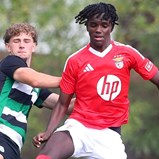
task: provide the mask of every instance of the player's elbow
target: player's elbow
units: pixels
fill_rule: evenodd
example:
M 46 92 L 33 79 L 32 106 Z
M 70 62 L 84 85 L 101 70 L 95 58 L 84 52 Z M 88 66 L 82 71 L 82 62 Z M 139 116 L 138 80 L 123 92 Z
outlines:
M 42 87 L 42 83 L 40 81 L 36 80 L 32 80 L 30 84 L 31 86 L 36 88 L 41 87 Z

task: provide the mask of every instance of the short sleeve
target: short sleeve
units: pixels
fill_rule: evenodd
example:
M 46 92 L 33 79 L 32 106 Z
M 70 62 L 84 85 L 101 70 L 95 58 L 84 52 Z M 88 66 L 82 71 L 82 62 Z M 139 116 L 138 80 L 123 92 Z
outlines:
M 52 92 L 48 89 L 41 89 L 39 93 L 39 94 L 38 98 L 34 104 L 35 105 L 40 108 L 43 106 L 41 106 L 42 104 L 46 99 Z
M 62 74 L 62 79 L 60 83 L 60 87 L 63 92 L 69 94 L 70 94 L 74 93 L 75 89 L 76 82 L 77 80 L 75 79 L 77 79 L 76 75 L 77 69 L 77 64 L 74 60 L 70 59 L 69 58 L 66 62 L 64 70 Z
M 130 47 L 130 52 L 133 58 L 133 62 L 134 61 L 132 64 L 135 71 L 141 75 L 143 79 L 148 80 L 149 80 L 157 73 L 158 69 L 148 58 L 146 58 L 140 53 L 135 49 Z
M 27 67 L 27 65 L 25 61 L 19 57 L 14 55 L 10 55 L 8 56 L 4 59 L 1 61 L 0 66 L 0 71 L 2 71 L 5 75 L 10 77 L 13 78 L 14 71 L 19 68 L 22 67 Z

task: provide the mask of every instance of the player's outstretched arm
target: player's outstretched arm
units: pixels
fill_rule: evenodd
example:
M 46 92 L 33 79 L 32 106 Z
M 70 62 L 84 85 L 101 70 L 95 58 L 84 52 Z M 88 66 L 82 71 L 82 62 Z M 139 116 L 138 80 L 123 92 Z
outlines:
M 73 94 L 66 94 L 62 92 L 61 91 L 58 101 L 55 106 L 55 109 L 53 109 L 50 120 L 49 119 L 49 123 L 45 132 L 41 133 L 40 133 L 34 137 L 33 138 L 33 145 L 36 147 L 40 147 L 40 146 L 42 143 L 47 141 L 51 135 L 55 130 L 64 118 L 68 109 L 68 107 L 72 98 Z
M 33 87 L 46 88 L 50 88 L 59 87 L 60 81 L 61 81 L 61 77 L 53 76 L 43 73 L 33 70 L 35 69 L 24 67 L 23 67 L 16 69 L 16 71 L 14 73 L 13 78 L 17 81 L 27 84 Z
M 59 94 L 53 93 L 51 93 L 42 104 L 42 106 L 47 108 L 50 109 L 54 109 L 57 102 L 59 98 Z M 69 115 L 72 113 L 74 105 L 76 98 L 72 98 L 68 107 L 66 114 Z
M 159 71 L 158 71 L 151 80 L 151 82 L 155 84 L 158 88 L 159 90 Z

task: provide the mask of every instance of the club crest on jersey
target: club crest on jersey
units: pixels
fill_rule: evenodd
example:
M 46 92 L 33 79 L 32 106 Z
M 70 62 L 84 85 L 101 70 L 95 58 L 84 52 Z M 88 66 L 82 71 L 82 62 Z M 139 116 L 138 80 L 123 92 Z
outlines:
M 121 55 L 116 55 L 118 56 L 114 56 L 113 61 L 114 61 L 117 68 L 119 69 L 123 68 L 124 65 L 123 58 Z

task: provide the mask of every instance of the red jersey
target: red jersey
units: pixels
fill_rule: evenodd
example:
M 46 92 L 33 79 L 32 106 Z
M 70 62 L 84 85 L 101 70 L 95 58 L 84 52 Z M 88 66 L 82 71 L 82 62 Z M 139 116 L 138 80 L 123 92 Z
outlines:
M 112 41 L 110 45 L 103 52 L 99 52 L 90 47 L 90 44 L 89 44 L 77 52 L 73 54 L 67 59 L 64 70 L 62 75 L 62 79 L 60 85 L 62 92 L 69 94 L 75 93 L 76 97 L 76 100 L 73 112 L 72 113 L 69 118 L 72 118 L 77 120 L 87 127 L 98 129 L 101 129 L 109 127 L 117 127 L 128 122 L 129 108 L 129 103 L 128 94 L 130 78 L 130 70 L 133 69 L 138 73 L 146 80 L 150 79 L 157 73 L 158 69 L 150 60 L 146 58 L 133 48 L 131 46 Z

